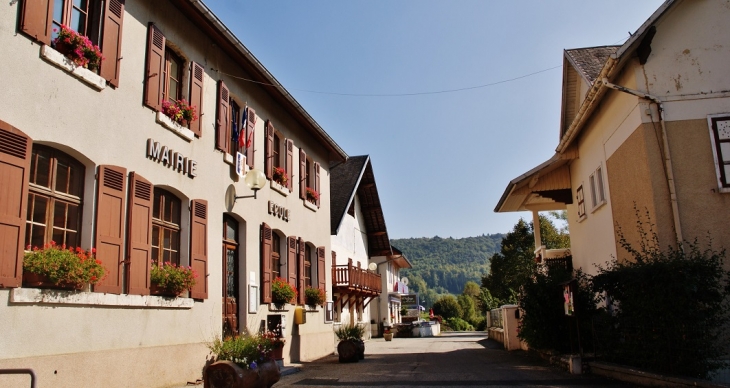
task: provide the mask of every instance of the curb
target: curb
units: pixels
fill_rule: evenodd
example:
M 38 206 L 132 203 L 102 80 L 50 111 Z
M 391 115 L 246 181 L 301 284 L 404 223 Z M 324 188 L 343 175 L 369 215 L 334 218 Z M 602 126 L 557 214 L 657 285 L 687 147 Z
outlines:
M 727 385 L 719 384 L 704 380 L 686 378 L 670 377 L 652 373 L 646 372 L 628 367 L 608 363 L 592 361 L 587 363 L 590 369 L 590 373 L 601 376 L 637 385 L 646 386 L 677 387 L 724 388 L 729 386 Z

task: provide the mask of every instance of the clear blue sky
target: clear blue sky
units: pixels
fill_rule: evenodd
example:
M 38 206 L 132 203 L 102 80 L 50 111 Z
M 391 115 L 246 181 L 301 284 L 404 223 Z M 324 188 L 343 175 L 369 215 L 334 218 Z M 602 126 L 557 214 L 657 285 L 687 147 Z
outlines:
M 572 0 L 568 1 L 520 0 L 311 0 L 305 1 L 283 0 L 203 0 L 349 155 L 370 154 L 390 237 L 463 237 L 508 232 L 520 217 L 531 219 L 530 213 L 497 213 L 492 212 L 509 181 L 553 156 L 558 140 L 562 72 L 559 67 L 509 82 L 464 91 L 405 96 L 391 95 L 442 91 L 486 85 L 519 77 L 562 65 L 563 49 L 621 44 L 663 3 L 659 0 Z

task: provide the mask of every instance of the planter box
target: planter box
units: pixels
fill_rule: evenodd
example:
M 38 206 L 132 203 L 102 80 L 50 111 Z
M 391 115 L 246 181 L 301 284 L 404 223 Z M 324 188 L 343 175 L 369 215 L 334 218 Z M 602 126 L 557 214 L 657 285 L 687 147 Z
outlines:
M 270 183 L 270 187 L 275 191 L 286 197 L 287 196 L 289 195 L 289 189 L 286 187 L 281 185 L 273 180 L 271 180 Z
M 242 368 L 236 364 L 230 361 L 218 361 L 205 368 L 204 375 L 204 388 L 268 388 L 278 382 L 281 376 L 278 365 L 273 361 L 268 361 L 260 364 L 255 370 Z
M 40 51 L 40 57 L 77 78 L 98 91 L 105 89 L 106 85 L 106 80 L 97 74 L 85 68 L 75 65 L 72 61 L 56 50 L 47 45 L 42 45 Z
M 304 206 L 310 210 L 316 212 L 318 209 L 316 205 L 316 204 L 310 202 L 305 199 L 304 201 L 303 199 Z
M 156 121 L 166 128 L 189 142 L 194 139 L 194 133 L 190 129 L 186 128 L 181 125 L 177 123 L 161 112 L 157 112 L 156 117 Z

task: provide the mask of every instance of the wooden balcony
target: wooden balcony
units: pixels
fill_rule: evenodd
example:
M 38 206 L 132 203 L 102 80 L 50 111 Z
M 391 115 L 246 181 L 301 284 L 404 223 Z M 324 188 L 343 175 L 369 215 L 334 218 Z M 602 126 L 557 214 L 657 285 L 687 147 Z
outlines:
M 382 291 L 381 275 L 369 271 L 358 266 L 353 266 L 352 259 L 349 259 L 347 265 L 334 265 L 332 268 L 333 292 L 348 295 L 353 295 L 365 297 L 374 297 L 379 295 Z

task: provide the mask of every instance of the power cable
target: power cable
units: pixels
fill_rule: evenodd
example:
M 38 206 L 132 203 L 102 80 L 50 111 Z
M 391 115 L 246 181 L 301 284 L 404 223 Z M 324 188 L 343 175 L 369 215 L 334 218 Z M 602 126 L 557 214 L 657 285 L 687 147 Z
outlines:
M 305 89 L 289 88 L 291 90 L 312 93 L 330 95 L 357 97 L 399 97 L 408 96 L 427 95 L 451 93 L 489 87 L 525 78 L 562 67 L 562 65 L 560 65 L 520 76 L 512 78 L 481 85 L 460 88 L 421 92 L 405 93 L 368 94 L 354 93 L 329 92 Z M 224 75 L 237 79 L 262 85 L 275 87 L 284 89 L 283 86 L 252 80 L 247 78 L 225 73 L 213 68 L 210 69 Z

